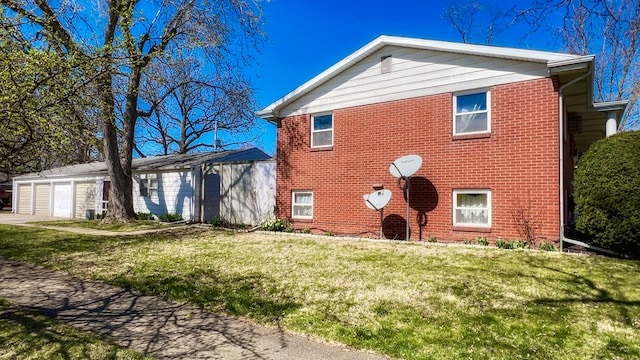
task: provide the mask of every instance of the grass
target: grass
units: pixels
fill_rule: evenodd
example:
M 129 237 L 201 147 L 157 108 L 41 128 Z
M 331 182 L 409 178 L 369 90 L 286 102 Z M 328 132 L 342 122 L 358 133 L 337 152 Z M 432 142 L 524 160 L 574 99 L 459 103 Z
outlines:
M 64 227 L 84 228 L 118 232 L 126 232 L 142 230 L 159 229 L 165 229 L 171 227 L 172 225 L 165 223 L 149 220 L 137 220 L 127 223 L 102 224 L 100 220 L 56 220 L 54 221 L 41 221 L 31 222 L 30 224 L 49 226 Z
M 61 323 L 41 315 L 14 307 L 4 300 L 0 298 L 0 359 L 127 359 L 144 359 L 145 357 L 133 351 L 104 342 Z
M 85 236 L 40 229 L 0 226 L 0 254 L 65 271 L 74 275 L 99 280 L 194 303 L 211 310 L 242 316 L 264 324 L 278 326 L 316 338 L 374 351 L 401 359 L 566 359 L 640 359 L 640 262 L 544 252 L 415 244 L 404 242 L 347 241 L 252 234 L 240 234 L 200 230 L 180 235 L 170 234 L 111 237 Z

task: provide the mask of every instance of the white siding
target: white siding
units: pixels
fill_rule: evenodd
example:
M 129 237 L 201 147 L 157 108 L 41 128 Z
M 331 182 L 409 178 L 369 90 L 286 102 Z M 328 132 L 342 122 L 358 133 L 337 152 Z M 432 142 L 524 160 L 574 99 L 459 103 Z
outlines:
M 137 212 L 151 213 L 157 216 L 177 213 L 182 215 L 183 219 L 188 220 L 193 220 L 192 207 L 192 200 L 194 191 L 192 186 L 191 171 L 182 171 L 180 172 L 150 173 L 140 174 L 135 174 L 133 186 L 134 210 Z M 151 197 L 144 197 L 140 196 L 139 179 L 147 176 L 155 176 L 158 180 L 158 195 Z
M 31 206 L 32 192 L 32 188 L 30 183 L 26 184 L 22 184 L 18 185 L 18 208 L 17 212 L 20 214 L 31 214 Z
M 35 189 L 35 215 L 43 215 L 47 216 L 50 215 L 50 191 L 51 187 L 49 183 L 40 183 L 34 185 Z
M 220 186 L 221 197 L 220 206 L 220 216 L 227 221 L 238 224 L 242 223 L 256 225 L 266 218 L 273 216 L 273 211 L 275 204 L 275 161 L 263 161 L 243 164 L 224 164 L 220 166 L 219 171 L 221 181 Z
M 386 46 L 331 79 L 285 107 L 280 112 L 280 117 L 308 113 L 315 113 L 343 108 L 436 94 L 460 91 L 540 78 L 548 76 L 547 64 L 434 51 Z M 381 74 L 380 62 L 381 56 L 392 55 L 392 72 Z
M 86 219 L 86 210 L 90 209 L 95 210 L 96 198 L 96 181 L 91 182 L 79 182 L 75 184 L 75 202 L 74 200 L 75 206 L 74 217 L 77 219 Z

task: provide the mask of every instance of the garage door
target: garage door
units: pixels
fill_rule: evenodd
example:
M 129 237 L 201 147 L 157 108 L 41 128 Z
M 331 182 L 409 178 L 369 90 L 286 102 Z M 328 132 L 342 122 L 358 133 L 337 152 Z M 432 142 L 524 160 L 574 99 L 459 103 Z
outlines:
M 86 214 L 86 210 L 92 209 L 91 210 L 95 209 L 96 205 L 96 185 L 95 181 L 90 182 L 79 182 L 75 184 L 76 189 L 75 194 L 75 218 L 85 219 Z
M 71 183 L 60 183 L 53 185 L 53 192 L 54 196 L 53 201 L 53 216 L 60 217 L 64 217 L 71 218 L 72 188 Z
M 50 200 L 50 184 L 35 184 L 35 215 L 44 215 L 49 216 Z
M 31 198 L 32 194 L 31 189 L 31 184 L 19 184 L 18 187 L 18 214 L 31 214 Z

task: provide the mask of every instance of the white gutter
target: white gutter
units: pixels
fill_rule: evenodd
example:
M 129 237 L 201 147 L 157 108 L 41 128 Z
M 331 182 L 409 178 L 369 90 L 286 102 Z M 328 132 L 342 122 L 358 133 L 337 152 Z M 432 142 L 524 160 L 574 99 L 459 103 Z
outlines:
M 573 85 L 587 77 L 589 72 L 563 85 L 559 89 L 559 141 L 560 139 L 559 148 L 559 163 L 560 177 L 559 181 L 560 187 L 560 197 L 559 195 L 560 205 L 560 252 L 563 252 L 563 241 L 565 240 L 564 231 L 564 219 L 565 213 L 564 202 L 564 146 L 565 138 L 564 131 L 565 133 L 564 120 L 564 111 L 563 90 L 567 87 Z

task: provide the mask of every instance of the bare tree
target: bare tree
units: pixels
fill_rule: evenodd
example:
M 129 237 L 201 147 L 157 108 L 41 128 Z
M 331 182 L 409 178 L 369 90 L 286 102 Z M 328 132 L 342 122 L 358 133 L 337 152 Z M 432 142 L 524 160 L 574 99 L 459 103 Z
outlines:
M 595 85 L 595 99 L 599 101 L 610 101 L 629 99 L 629 106 L 625 117 L 621 120 L 629 128 L 636 128 L 640 126 L 640 109 L 637 105 L 640 88 L 640 0 L 535 0 L 531 7 L 518 10 L 512 14 L 515 21 L 523 21 L 528 24 L 531 31 L 527 36 L 531 35 L 535 30 L 547 28 L 559 35 L 568 52 L 579 54 L 596 54 Z M 562 22 L 555 23 L 558 13 L 562 15 Z
M 490 4 L 474 1 L 463 3 L 456 1 L 446 7 L 441 17 L 448 22 L 460 35 L 463 43 L 470 43 L 474 38 L 481 37 L 483 43 L 491 44 L 499 34 L 505 31 L 511 25 L 511 21 L 506 17 L 504 12 Z
M 104 222 L 126 222 L 134 218 L 131 169 L 137 121 L 141 115 L 149 116 L 153 108 L 141 109 L 140 94 L 142 79 L 151 65 L 167 53 L 185 50 L 217 64 L 231 64 L 232 55 L 260 42 L 262 35 L 260 24 L 261 10 L 257 0 L 96 0 L 81 3 L 38 0 L 0 0 L 3 11 L 11 12 L 27 25 L 21 27 L 26 31 L 31 31 L 32 45 L 45 43 L 58 52 L 79 61 L 85 78 L 90 80 L 90 85 L 95 91 L 96 113 L 101 121 L 101 134 L 103 141 L 103 151 L 111 181 L 109 211 Z
M 149 144 L 155 144 L 163 154 L 188 152 L 220 148 L 211 139 L 224 133 L 228 135 L 247 134 L 254 124 L 254 104 L 252 88 L 237 70 L 229 69 L 219 72 L 193 58 L 179 59 L 181 66 L 166 66 L 162 64 L 156 68 L 157 72 L 152 72 L 163 78 L 162 82 L 150 81 L 143 92 L 143 98 L 155 109 L 150 116 L 142 118 L 142 126 L 137 136 L 142 141 L 153 151 Z M 214 135 L 208 142 L 203 141 L 203 136 Z M 225 146 L 233 145 L 229 140 Z M 172 63 L 177 60 L 172 58 Z
M 629 99 L 629 106 L 622 121 L 627 129 L 640 128 L 640 107 L 637 102 L 640 95 L 640 0 L 531 0 L 533 1 L 502 10 L 493 9 L 491 18 L 502 18 L 495 23 L 524 25 L 521 42 L 541 32 L 555 36 L 563 45 L 565 51 L 576 54 L 596 54 L 595 85 L 595 101 L 612 101 Z M 476 20 L 481 12 L 468 10 L 477 8 L 477 3 L 472 1 L 461 5 L 457 5 L 458 17 L 444 16 L 450 23 L 457 22 L 462 30 L 458 30 L 464 42 L 468 42 L 474 28 L 480 28 L 483 33 L 492 33 L 491 27 Z M 445 13 L 452 11 L 448 9 Z

